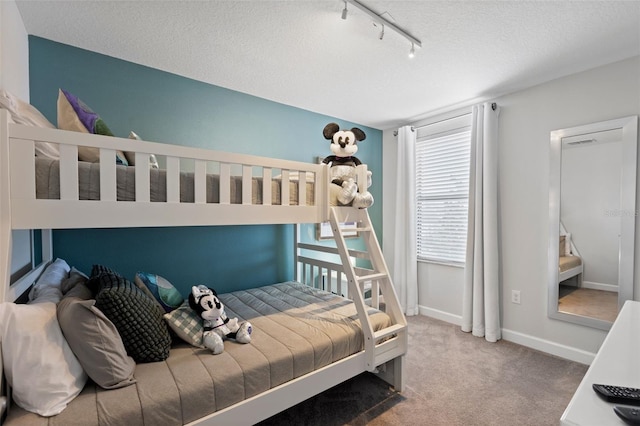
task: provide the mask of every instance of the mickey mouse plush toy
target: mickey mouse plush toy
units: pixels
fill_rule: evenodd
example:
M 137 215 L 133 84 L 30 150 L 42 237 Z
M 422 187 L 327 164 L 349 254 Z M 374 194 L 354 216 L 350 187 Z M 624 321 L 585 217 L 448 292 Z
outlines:
M 356 167 L 362 163 L 354 154 L 358 151 L 357 142 L 362 141 L 367 137 L 360 128 L 353 128 L 349 130 L 341 130 L 337 123 L 328 123 L 323 130 L 324 138 L 331 141 L 330 149 L 334 155 L 325 157 L 322 163 L 330 165 L 331 184 L 330 193 L 330 205 L 351 205 L 358 208 L 366 208 L 372 206 L 374 201 L 372 194 L 368 191 L 358 192 Z M 367 188 L 371 186 L 371 172 L 367 171 Z
M 189 303 L 191 308 L 200 315 L 204 322 L 203 345 L 212 351 L 214 355 L 224 352 L 224 345 L 223 340 L 230 337 L 240 343 L 249 343 L 251 339 L 252 325 L 248 322 L 244 322 L 238 325 L 238 318 L 229 319 L 224 312 L 224 306 L 217 296 L 216 291 L 203 285 L 192 286 L 192 291 L 189 295 Z

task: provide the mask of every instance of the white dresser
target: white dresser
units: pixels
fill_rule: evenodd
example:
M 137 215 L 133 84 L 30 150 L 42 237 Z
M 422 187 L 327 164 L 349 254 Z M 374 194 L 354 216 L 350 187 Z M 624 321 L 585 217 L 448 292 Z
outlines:
M 561 418 L 561 425 L 601 426 L 626 424 L 612 411 L 615 404 L 607 402 L 596 394 L 592 387 L 594 383 L 640 388 L 640 302 L 632 301 L 626 301 L 606 338 Z

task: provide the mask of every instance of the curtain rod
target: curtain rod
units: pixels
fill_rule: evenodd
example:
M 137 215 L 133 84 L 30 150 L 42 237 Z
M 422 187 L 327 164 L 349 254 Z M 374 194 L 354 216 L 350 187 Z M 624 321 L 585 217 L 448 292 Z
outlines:
M 466 113 L 444 119 L 431 123 L 420 126 L 411 126 L 411 131 L 413 132 L 420 129 L 449 120 L 459 118 L 471 114 L 471 112 L 467 112 L 469 113 Z M 491 105 L 492 110 L 495 111 L 497 108 L 497 103 L 493 102 Z M 398 131 L 398 130 L 394 130 L 393 135 L 397 137 Z

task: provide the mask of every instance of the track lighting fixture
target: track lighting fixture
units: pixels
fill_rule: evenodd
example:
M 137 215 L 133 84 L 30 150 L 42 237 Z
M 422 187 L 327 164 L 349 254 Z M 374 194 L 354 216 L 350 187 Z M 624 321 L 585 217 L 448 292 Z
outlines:
M 381 25 L 381 32 L 379 36 L 380 41 L 384 38 L 385 32 L 385 27 L 389 27 L 394 31 L 411 42 L 411 49 L 408 56 L 412 59 L 415 55 L 415 46 L 421 47 L 421 41 L 411 35 L 407 32 L 379 14 L 378 14 L 357 0 L 343 0 L 345 5 L 341 15 L 343 20 L 347 18 L 347 3 L 351 4 L 369 16 L 376 23 Z

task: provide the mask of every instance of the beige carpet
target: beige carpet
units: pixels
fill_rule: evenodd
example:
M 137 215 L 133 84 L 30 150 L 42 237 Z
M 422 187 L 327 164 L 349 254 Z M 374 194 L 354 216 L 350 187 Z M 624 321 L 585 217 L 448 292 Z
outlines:
M 588 367 L 504 341 L 492 343 L 462 332 L 458 326 L 421 316 L 409 318 L 409 352 L 406 357 L 407 377 L 406 389 L 402 394 L 394 393 L 384 382 L 369 374 L 363 374 L 260 423 L 260 426 L 283 425 L 316 425 L 320 426 L 357 425 L 471 425 L 475 426 L 492 425 L 558 425 L 560 417 Z

